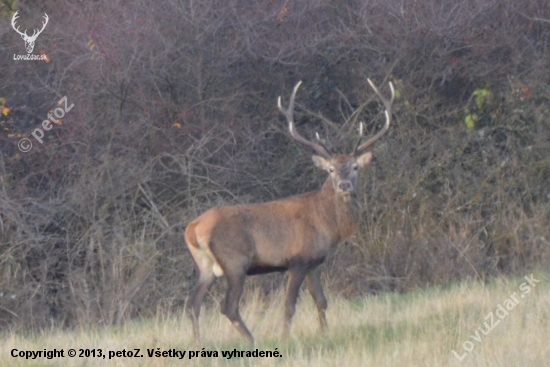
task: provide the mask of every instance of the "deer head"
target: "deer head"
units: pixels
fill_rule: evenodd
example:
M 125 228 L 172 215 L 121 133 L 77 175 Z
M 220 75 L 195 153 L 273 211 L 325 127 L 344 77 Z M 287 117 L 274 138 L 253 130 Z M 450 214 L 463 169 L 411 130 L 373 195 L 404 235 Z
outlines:
M 389 100 L 384 97 L 369 78 L 368 82 L 382 102 L 385 108 L 386 120 L 384 127 L 374 136 L 362 144 L 363 134 L 363 124 L 360 122 L 359 137 L 353 153 L 348 155 L 335 155 L 331 153 L 327 147 L 323 145 L 318 134 L 316 134 L 316 142 L 312 142 L 306 139 L 296 131 L 293 117 L 295 96 L 297 91 L 301 84 L 301 81 L 296 84 L 291 95 L 288 108 L 285 110 L 282 105 L 280 96 L 278 100 L 278 108 L 285 116 L 289 124 L 289 129 L 292 137 L 298 142 L 312 149 L 315 153 L 312 158 L 316 166 L 327 171 L 331 178 L 334 191 L 339 195 L 346 196 L 355 192 L 357 187 L 357 183 L 358 171 L 368 165 L 372 158 L 372 154 L 368 149 L 385 134 L 389 127 L 391 121 L 392 105 L 394 98 L 394 89 L 391 81 L 389 84 L 391 92 L 391 96 Z

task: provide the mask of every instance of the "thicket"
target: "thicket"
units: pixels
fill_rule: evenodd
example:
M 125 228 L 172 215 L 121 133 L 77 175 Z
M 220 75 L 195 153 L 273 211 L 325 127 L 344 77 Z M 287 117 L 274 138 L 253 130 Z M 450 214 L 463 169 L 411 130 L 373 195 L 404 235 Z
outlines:
M 277 95 L 287 98 L 297 80 L 304 80 L 297 99 L 297 128 L 310 139 L 316 130 L 334 151 L 349 152 L 356 138 L 358 124 L 345 123 L 355 109 L 366 103 L 360 116 L 372 134 L 380 128 L 384 116 L 366 81 L 370 77 L 386 91 L 390 79 L 398 91 L 391 129 L 373 150 L 375 158 L 362 178 L 364 214 L 358 235 L 334 251 L 323 267 L 330 292 L 352 297 L 388 290 L 401 291 L 430 284 L 444 284 L 463 278 L 488 278 L 501 274 L 522 274 L 550 263 L 550 172 L 548 104 L 550 96 L 550 2 L 542 0 L 467 0 L 455 2 L 439 0 L 317 0 L 105 1 L 26 1 L 0 1 L 0 325 L 4 328 L 35 328 L 120 323 L 132 317 L 180 311 L 194 280 L 193 262 L 184 244 L 182 232 L 188 222 L 210 206 L 273 200 L 319 188 L 326 175 L 311 165 L 310 154 L 292 142 L 276 106 Z M 34 53 L 48 55 L 45 61 L 14 61 L 13 54 L 25 54 L 24 43 L 10 25 L 14 10 L 19 10 L 21 29 L 39 28 L 45 11 L 50 22 L 36 41 Z M 31 135 L 64 95 L 75 106 L 37 142 Z M 282 274 L 250 281 L 267 292 L 282 283 Z M 27 137 L 34 144 L 30 153 L 18 150 L 18 140 Z

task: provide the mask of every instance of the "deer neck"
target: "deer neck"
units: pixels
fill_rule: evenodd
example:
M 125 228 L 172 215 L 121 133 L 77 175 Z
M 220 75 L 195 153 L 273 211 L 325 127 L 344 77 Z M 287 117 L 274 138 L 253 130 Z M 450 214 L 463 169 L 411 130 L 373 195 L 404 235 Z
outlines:
M 333 229 L 333 235 L 335 242 L 339 243 L 350 237 L 357 229 L 362 209 L 358 193 L 354 192 L 345 196 L 337 193 L 334 188 L 330 176 L 317 194 L 321 196 L 318 201 L 320 204 L 320 213 L 329 227 Z

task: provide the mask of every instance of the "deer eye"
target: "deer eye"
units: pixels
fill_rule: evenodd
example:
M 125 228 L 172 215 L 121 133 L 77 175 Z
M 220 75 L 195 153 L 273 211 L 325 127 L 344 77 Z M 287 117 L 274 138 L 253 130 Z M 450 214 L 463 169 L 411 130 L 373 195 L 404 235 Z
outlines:
M 352 167 L 353 170 L 356 171 L 358 170 L 359 166 L 356 164 L 355 163 Z
M 330 166 L 332 167 L 329 167 L 329 171 L 330 173 L 334 172 L 335 168 L 334 170 L 334 167 Z

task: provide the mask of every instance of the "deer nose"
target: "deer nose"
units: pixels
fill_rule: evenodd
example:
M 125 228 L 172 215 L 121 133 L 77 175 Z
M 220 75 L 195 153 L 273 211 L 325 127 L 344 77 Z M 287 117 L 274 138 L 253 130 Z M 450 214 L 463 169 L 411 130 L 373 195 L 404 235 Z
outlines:
M 340 181 L 338 184 L 338 189 L 343 192 L 351 191 L 352 189 L 352 185 L 350 181 Z

